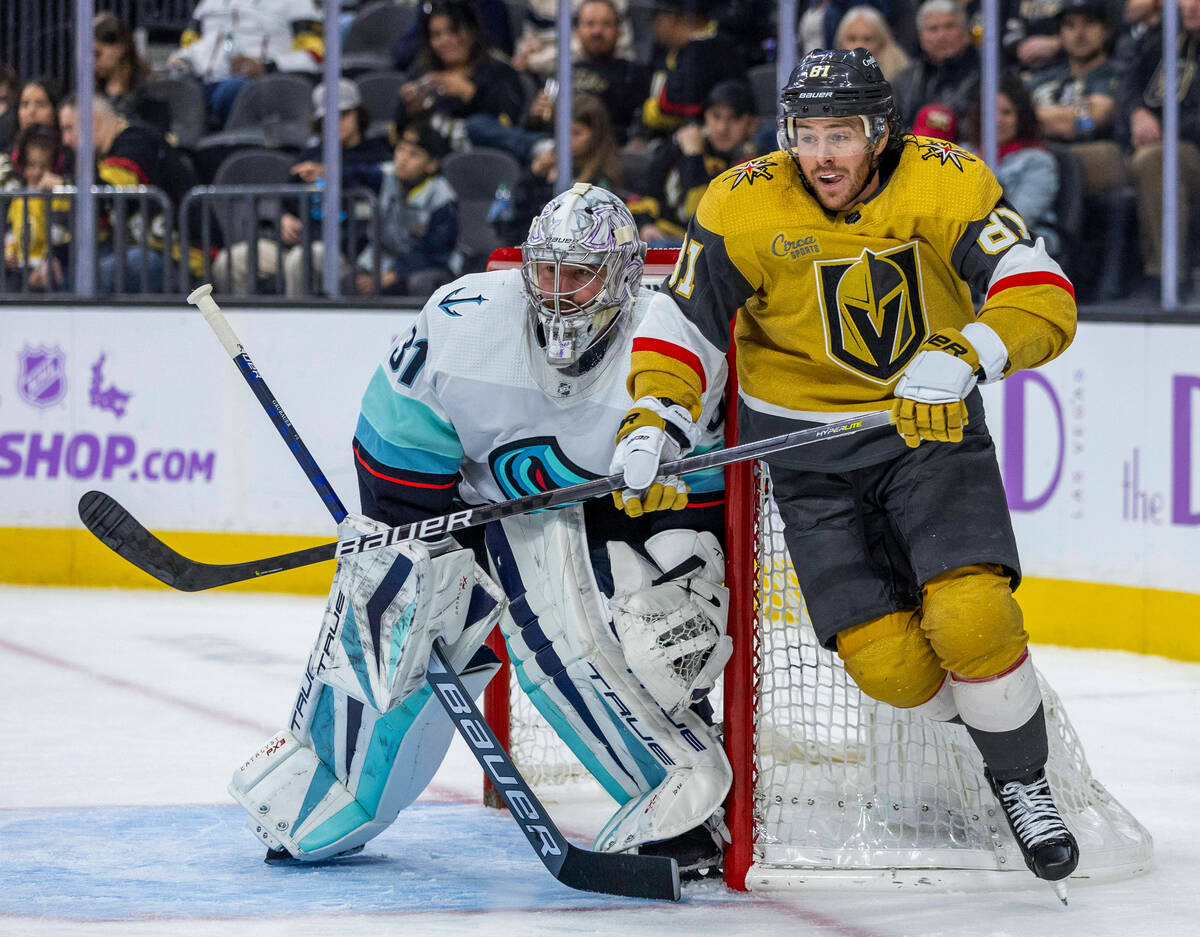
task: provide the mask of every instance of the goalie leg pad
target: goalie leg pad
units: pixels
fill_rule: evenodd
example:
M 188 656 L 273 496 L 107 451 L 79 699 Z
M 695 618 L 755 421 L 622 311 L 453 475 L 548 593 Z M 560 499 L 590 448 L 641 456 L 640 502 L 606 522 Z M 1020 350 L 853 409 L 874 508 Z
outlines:
M 425 685 L 425 672 L 434 640 L 442 638 L 448 647 L 455 647 L 467 626 L 477 585 L 487 591 L 487 575 L 477 569 L 471 550 L 449 549 L 433 555 L 427 545 L 413 540 L 377 550 L 343 557 L 338 562 L 322 626 L 328 638 L 328 656 L 321 661 L 320 681 L 339 689 L 378 712 L 385 712 Z M 338 530 L 344 534 L 378 532 L 382 524 L 354 514 Z M 501 593 L 492 585 L 491 597 L 500 602 Z
M 596 848 L 624 849 L 677 835 L 702 823 L 720 807 L 733 774 L 712 729 L 691 710 L 670 718 L 630 672 L 608 621 L 605 599 L 596 585 L 586 547 L 582 511 L 576 507 L 550 513 L 510 518 L 489 528 L 486 541 L 499 579 L 510 598 L 510 610 L 500 622 L 520 684 L 557 733 L 620 805 L 634 804 L 610 820 Z
M 399 811 L 416 799 L 434 776 L 454 735 L 454 728 L 428 687 L 409 696 L 404 702 L 380 716 L 334 688 L 322 686 L 310 726 L 312 735 L 303 742 L 288 730 L 278 733 L 235 772 L 228 790 L 249 815 L 248 825 L 270 849 L 285 849 L 294 857 L 308 862 L 326 859 L 365 844 L 393 822 Z M 462 673 L 464 686 L 476 697 L 499 668 L 499 662 L 489 649 L 481 646 Z

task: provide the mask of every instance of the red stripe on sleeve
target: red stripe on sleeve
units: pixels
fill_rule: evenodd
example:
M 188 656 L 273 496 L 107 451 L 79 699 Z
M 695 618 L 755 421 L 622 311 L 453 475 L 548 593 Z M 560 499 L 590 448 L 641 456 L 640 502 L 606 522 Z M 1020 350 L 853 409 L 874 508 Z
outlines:
M 995 283 L 989 290 L 987 296 L 989 300 L 1000 291 L 1013 287 L 1047 285 L 1057 286 L 1069 293 L 1074 301 L 1075 295 L 1073 284 L 1063 276 L 1046 271 L 1038 271 L 1011 275 L 1003 278 Z
M 702 393 L 706 388 L 706 378 L 701 360 L 696 354 L 678 345 L 658 339 L 639 337 L 634 340 L 632 347 L 632 352 L 646 351 L 653 352 L 677 360 L 699 375 Z
M 444 484 L 420 483 L 387 475 L 373 469 L 361 456 L 358 449 L 354 448 L 354 454 L 356 459 L 369 474 L 380 479 L 405 486 L 429 489 L 444 489 L 452 487 L 458 482 L 454 481 Z
M 137 179 L 140 184 L 147 185 L 151 183 L 143 168 L 135 161 L 131 159 L 123 157 L 115 157 L 113 158 L 107 158 L 102 161 L 102 165 L 107 165 L 130 172 Z

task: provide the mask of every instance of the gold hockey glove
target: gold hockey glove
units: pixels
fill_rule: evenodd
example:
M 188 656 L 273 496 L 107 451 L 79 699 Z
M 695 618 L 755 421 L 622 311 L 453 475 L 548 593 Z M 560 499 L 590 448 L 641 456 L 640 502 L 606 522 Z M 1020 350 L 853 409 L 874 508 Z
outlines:
M 688 487 L 676 476 L 664 476 L 659 471 L 659 463 L 673 461 L 694 445 L 700 433 L 687 409 L 668 400 L 643 396 L 637 400 L 620 425 L 617 436 L 617 445 L 609 470 L 611 474 L 622 473 L 626 488 L 613 493 L 614 503 L 630 517 L 637 517 L 649 511 L 682 509 L 688 502 Z

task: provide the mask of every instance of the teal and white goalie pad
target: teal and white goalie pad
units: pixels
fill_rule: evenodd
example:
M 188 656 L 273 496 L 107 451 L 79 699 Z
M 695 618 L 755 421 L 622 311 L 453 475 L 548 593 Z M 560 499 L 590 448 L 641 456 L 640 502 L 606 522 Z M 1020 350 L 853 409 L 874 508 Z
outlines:
M 597 584 L 588 550 L 582 508 L 576 507 L 509 518 L 488 527 L 486 540 L 495 575 L 509 598 L 509 609 L 500 622 L 518 680 L 533 704 L 594 777 L 620 806 L 596 839 L 595 848 L 617 852 L 676 836 L 702 824 L 717 812 L 728 791 L 733 775 L 715 730 L 689 708 L 670 716 L 633 674 L 613 628 L 609 602 Z
M 479 694 L 500 664 L 483 642 L 505 608 L 503 595 L 467 550 L 452 549 L 435 556 L 421 542 L 409 542 L 339 560 L 317 642 L 312 650 L 288 729 L 279 732 L 235 772 L 228 790 L 250 815 L 248 825 L 265 844 L 303 860 L 321 860 L 360 847 L 388 826 L 428 785 L 444 757 L 455 731 L 424 680 L 433 640 L 445 640 L 449 658 L 473 696 Z M 369 533 L 384 525 L 355 517 L 353 530 L 340 529 L 343 537 Z

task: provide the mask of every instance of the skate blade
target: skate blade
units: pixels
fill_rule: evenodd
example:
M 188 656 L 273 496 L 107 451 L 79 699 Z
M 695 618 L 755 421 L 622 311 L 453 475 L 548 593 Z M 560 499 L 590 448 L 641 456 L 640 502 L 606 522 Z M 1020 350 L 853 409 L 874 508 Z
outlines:
M 1051 883 L 1053 889 L 1055 893 L 1064 906 L 1068 906 L 1067 887 L 1067 879 L 1062 879 Z

